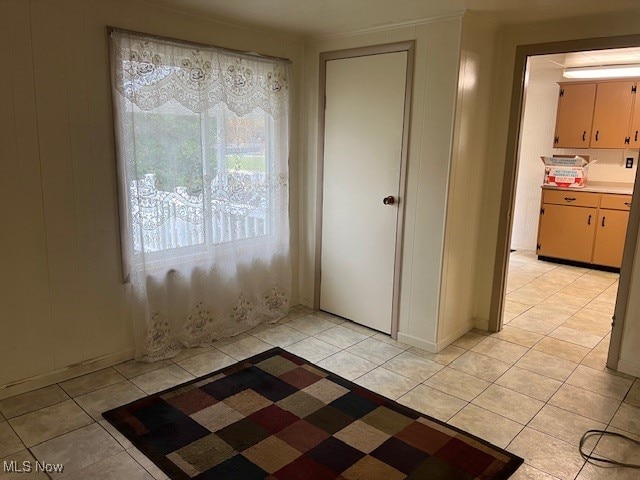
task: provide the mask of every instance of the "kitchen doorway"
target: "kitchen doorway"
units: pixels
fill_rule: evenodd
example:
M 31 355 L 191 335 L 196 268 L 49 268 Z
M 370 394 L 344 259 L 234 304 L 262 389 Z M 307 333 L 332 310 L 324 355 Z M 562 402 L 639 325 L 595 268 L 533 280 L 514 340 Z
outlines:
M 640 36 L 615 38 L 591 39 L 535 45 L 522 45 L 517 49 L 513 88 L 497 250 L 489 327 L 492 332 L 501 330 L 505 322 L 512 322 L 517 315 L 517 306 L 509 303 L 519 298 L 511 293 L 523 288 L 521 300 L 537 304 L 556 295 L 556 299 L 546 302 L 546 307 L 557 306 L 556 312 L 543 320 L 559 323 L 557 328 L 567 321 L 560 310 L 573 315 L 566 306 L 566 300 L 571 298 L 571 293 L 581 293 L 580 288 L 597 288 L 588 279 L 605 286 L 588 302 L 595 301 L 595 296 L 602 295 L 612 301 L 611 312 L 616 319 L 611 334 L 607 363 L 608 368 L 617 368 L 624 315 L 627 303 L 631 271 L 640 222 L 638 194 L 634 196 L 630 211 L 619 281 L 613 301 L 611 287 L 614 283 L 607 272 L 593 276 L 588 269 L 569 266 L 559 269 L 557 264 L 536 261 L 538 218 L 542 212 L 540 202 L 542 178 L 540 156 L 558 152 L 553 150 L 557 96 L 549 95 L 554 89 L 559 92 L 550 72 L 536 72 L 530 68 L 550 60 L 555 62 L 567 56 L 580 56 L 579 52 L 602 51 L 609 49 L 640 46 Z M 546 109 L 552 118 L 544 122 L 538 122 L 540 131 L 534 132 L 543 140 L 527 138 L 527 108 L 527 104 L 540 112 Z M 545 275 L 554 270 L 557 279 L 590 274 L 571 288 L 571 282 L 556 291 Z M 520 261 L 534 278 L 528 281 L 537 283 L 518 285 L 528 279 L 512 274 L 509 282 L 510 265 Z M 609 157 L 598 169 L 601 175 L 607 163 L 613 165 L 624 161 L 622 152 L 617 159 L 614 152 L 608 152 Z M 532 215 L 536 219 L 526 225 L 518 225 L 516 215 Z M 627 181 L 632 177 L 630 192 L 638 172 L 634 167 L 635 177 L 626 171 L 620 176 Z M 540 88 L 529 89 L 532 80 L 544 82 Z M 587 213 L 585 221 L 601 222 L 601 217 L 594 215 L 590 218 Z M 559 300 L 556 294 L 563 289 L 565 303 Z M 586 152 L 572 150 L 564 153 L 573 155 Z M 600 157 L 607 158 L 607 153 L 603 150 L 597 152 Z M 530 172 L 537 170 L 539 174 L 537 182 Z M 637 164 L 638 152 L 629 153 Z M 537 159 L 531 163 L 531 152 L 536 152 Z M 607 307 L 603 304 L 597 305 L 603 313 Z M 529 155 L 529 161 L 525 164 L 523 155 Z M 525 326 L 526 320 L 515 323 Z M 533 238 L 536 242 L 535 247 L 531 250 Z M 572 199 L 578 196 L 573 194 L 566 197 Z M 547 308 L 547 312 L 554 312 L 554 308 Z M 544 328 L 553 327 L 549 322 Z M 533 96 L 526 99 L 531 91 Z M 536 193 L 527 195 L 527 191 Z M 600 206 L 599 192 L 597 200 Z

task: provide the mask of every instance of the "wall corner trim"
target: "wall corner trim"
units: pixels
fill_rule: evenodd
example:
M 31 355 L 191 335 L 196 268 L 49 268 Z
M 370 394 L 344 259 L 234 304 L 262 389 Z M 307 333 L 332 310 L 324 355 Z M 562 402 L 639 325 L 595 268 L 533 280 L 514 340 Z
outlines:
M 477 318 L 473 318 L 472 320 L 472 324 L 473 328 L 474 328 L 488 332 L 489 328 L 489 320 L 487 319 Z
M 398 332 L 398 341 L 416 347 L 420 348 L 434 354 L 438 353 L 438 343 L 426 341 L 422 339 L 402 332 Z
M 465 10 L 460 10 L 454 12 L 426 17 L 400 22 L 396 22 L 359 29 L 342 32 L 323 34 L 307 37 L 303 40 L 308 44 L 320 41 L 341 38 L 346 38 L 366 34 L 368 34 L 406 27 L 412 27 L 435 22 L 459 19 L 463 18 L 465 14 Z
M 618 366 L 617 371 L 625 374 L 632 375 L 636 377 L 640 377 L 640 364 L 630 362 L 620 359 L 618 362 Z

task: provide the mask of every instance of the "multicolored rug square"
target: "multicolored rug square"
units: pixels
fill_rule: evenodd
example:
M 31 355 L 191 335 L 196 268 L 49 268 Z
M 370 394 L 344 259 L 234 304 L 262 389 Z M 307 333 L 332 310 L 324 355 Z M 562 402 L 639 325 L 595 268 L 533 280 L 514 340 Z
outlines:
M 275 348 L 206 376 L 104 413 L 104 417 L 172 479 L 223 480 L 277 479 L 282 480 L 381 480 L 428 479 L 433 480 L 506 479 L 519 467 L 522 459 L 484 441 L 390 400 L 320 368 L 279 348 Z

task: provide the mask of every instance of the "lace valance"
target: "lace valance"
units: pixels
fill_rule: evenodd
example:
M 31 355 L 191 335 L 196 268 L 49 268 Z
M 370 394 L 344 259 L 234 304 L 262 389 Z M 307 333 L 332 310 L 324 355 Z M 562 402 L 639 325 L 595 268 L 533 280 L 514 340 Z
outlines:
M 183 43 L 166 39 L 151 38 L 137 33 L 115 30 L 111 33 L 113 38 L 112 64 L 119 64 L 120 68 L 112 68 L 114 88 L 136 107 L 146 111 L 154 109 L 174 100 L 195 113 L 204 112 L 222 102 L 236 115 L 243 116 L 258 107 L 274 117 L 280 117 L 288 108 L 289 89 L 288 66 L 285 62 L 269 60 L 224 52 L 212 47 Z

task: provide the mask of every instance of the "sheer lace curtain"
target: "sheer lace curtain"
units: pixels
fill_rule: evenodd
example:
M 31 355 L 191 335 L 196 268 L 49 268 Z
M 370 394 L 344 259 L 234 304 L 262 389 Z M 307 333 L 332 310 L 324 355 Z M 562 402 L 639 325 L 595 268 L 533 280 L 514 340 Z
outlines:
M 114 30 L 110 36 L 112 87 L 120 192 L 120 206 L 124 272 L 131 285 L 137 360 L 151 361 L 171 357 L 185 347 L 200 345 L 247 330 L 261 322 L 275 321 L 289 312 L 291 273 L 289 244 L 288 199 L 289 111 L 288 62 L 226 52 L 218 49 Z

